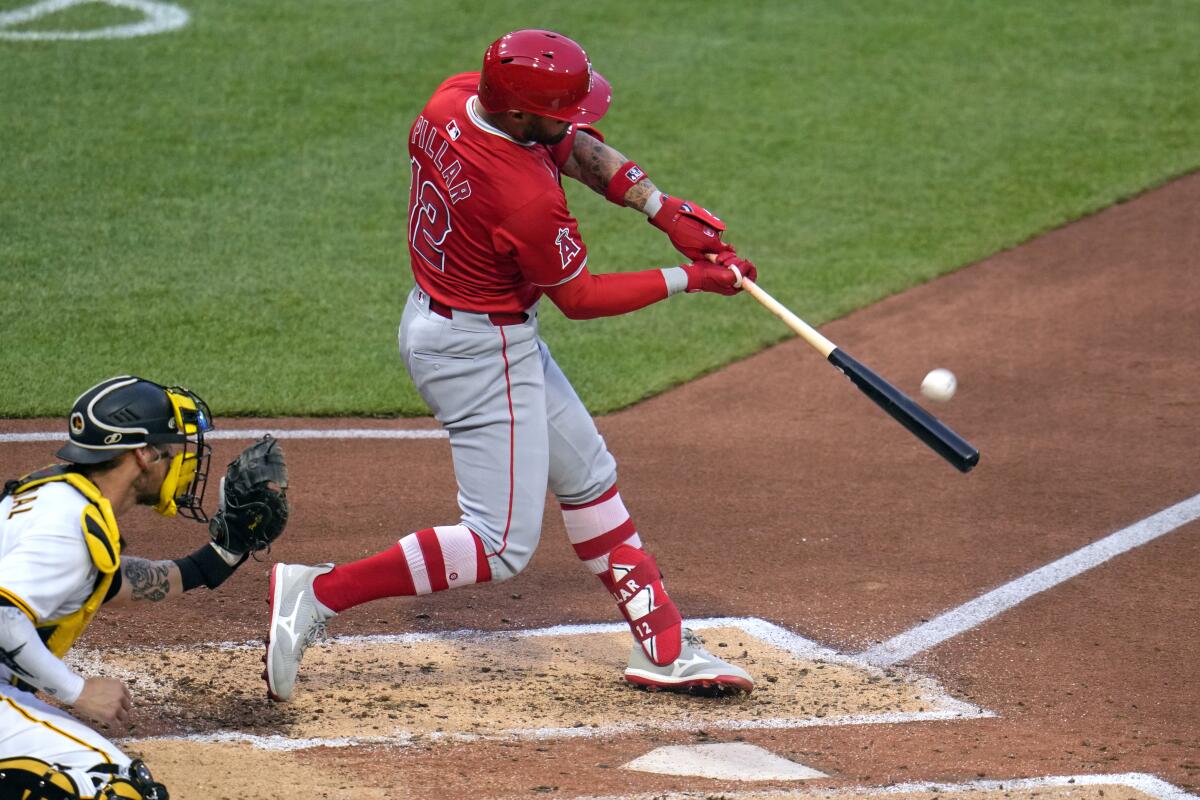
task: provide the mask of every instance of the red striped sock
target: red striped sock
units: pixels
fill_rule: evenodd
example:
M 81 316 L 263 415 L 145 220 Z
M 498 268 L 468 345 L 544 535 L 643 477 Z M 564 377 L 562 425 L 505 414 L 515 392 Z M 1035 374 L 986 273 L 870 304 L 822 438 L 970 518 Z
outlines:
M 562 504 L 561 508 L 568 537 L 577 555 L 592 573 L 600 577 L 611 592 L 608 555 L 619 545 L 626 544 L 641 548 L 641 541 L 635 526 L 621 498 L 616 484 L 602 495 L 589 503 L 577 505 Z
M 491 574 L 482 541 L 464 525 L 429 528 L 403 537 L 397 544 L 378 554 L 337 567 L 313 580 L 314 592 L 320 603 L 337 612 L 380 598 L 418 595 L 460 586 L 491 581 Z
M 642 637 L 637 635 L 648 658 L 658 665 L 669 664 L 679 656 L 681 640 L 679 613 L 656 572 L 652 577 L 640 576 L 643 587 L 632 595 L 616 582 L 647 570 L 636 571 L 638 565 L 649 558 L 643 551 L 640 537 L 615 485 L 598 498 L 586 504 L 561 506 L 568 537 L 577 555 L 598 578 L 614 598 L 633 629 L 637 627 L 645 628 Z

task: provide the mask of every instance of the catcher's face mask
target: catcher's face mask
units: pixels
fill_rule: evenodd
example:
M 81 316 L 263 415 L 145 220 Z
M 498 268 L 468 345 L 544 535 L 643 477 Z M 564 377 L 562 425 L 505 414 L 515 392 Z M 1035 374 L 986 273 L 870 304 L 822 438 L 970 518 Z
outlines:
M 189 390 L 176 386 L 165 390 L 173 411 L 173 419 L 168 423 L 177 433 L 168 440 L 182 442 L 181 451 L 173 455 L 159 493 L 159 503 L 154 507 L 157 512 L 168 517 L 178 514 L 204 523 L 209 519 L 202 508 L 203 498 L 206 489 L 211 449 L 204 441 L 204 434 L 212 428 L 209 410 L 203 400 Z

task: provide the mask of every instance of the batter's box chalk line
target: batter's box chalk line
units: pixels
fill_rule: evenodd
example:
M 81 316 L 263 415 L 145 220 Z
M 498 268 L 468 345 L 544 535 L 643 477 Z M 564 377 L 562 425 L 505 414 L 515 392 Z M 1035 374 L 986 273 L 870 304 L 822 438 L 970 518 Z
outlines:
M 781 800 L 830 797 L 861 796 L 866 798 L 910 793 L 936 793 L 951 798 L 962 792 L 978 792 L 1033 791 L 1045 789 L 1096 786 L 1119 786 L 1134 790 L 1157 800 L 1200 800 L 1200 796 L 1189 793 L 1153 775 L 1142 773 L 1121 773 L 1068 776 L 1053 776 L 1007 780 L 981 780 L 955 784 L 930 782 L 916 782 L 873 787 L 849 787 L 833 789 L 821 789 L 723 791 L 719 795 L 726 800 L 740 800 L 747 797 L 756 800 Z M 713 797 L 711 792 L 660 792 L 652 794 L 580 797 L 576 800 L 696 800 Z
M 418 735 L 405 732 L 387 735 L 292 738 L 282 735 L 256 735 L 236 730 L 124 739 L 125 743 L 164 740 L 204 743 L 245 743 L 265 750 L 295 750 L 316 747 L 345 747 L 375 745 L 406 746 L 417 740 L 424 742 L 436 741 L 537 740 L 598 737 L 657 731 L 783 729 L 987 718 L 997 716 L 992 712 L 950 696 L 937 682 L 903 667 L 881 668 L 853 655 L 845 655 L 757 617 L 715 617 L 687 620 L 686 625 L 696 631 L 718 628 L 734 628 L 800 661 L 825 663 L 852 668 L 872 678 L 897 677 L 921 700 L 922 710 L 886 712 L 836 716 L 775 717 L 744 719 L 688 720 L 668 719 L 578 727 L 509 728 L 495 733 L 425 732 Z M 524 638 L 610 634 L 629 630 L 624 623 L 559 625 L 537 629 L 497 631 L 462 630 L 437 633 L 411 633 L 388 635 L 350 635 L 331 637 L 325 644 L 334 647 L 351 647 L 465 641 L 477 643 Z M 213 643 L 196 646 L 225 650 L 262 649 L 262 641 Z M 160 652 L 164 647 L 127 648 L 127 652 Z M 80 659 L 93 660 L 92 653 L 81 653 Z

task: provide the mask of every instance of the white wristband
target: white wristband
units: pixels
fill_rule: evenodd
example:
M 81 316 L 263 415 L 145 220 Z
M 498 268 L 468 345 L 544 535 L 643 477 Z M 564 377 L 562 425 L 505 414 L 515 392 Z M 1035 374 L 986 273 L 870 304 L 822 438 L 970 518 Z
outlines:
M 664 268 L 661 270 L 667 287 L 668 297 L 686 291 L 688 283 L 688 277 L 686 271 L 681 267 L 676 267 Z
M 661 208 L 663 203 L 663 193 L 656 189 L 647 200 L 642 210 L 645 215 L 649 218 L 653 218 Z

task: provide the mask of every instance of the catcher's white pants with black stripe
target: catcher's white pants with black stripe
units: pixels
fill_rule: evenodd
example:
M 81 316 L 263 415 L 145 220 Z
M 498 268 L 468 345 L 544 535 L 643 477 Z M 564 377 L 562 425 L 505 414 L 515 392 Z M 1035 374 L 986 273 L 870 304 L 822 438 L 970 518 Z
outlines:
M 71 715 L 40 700 L 33 694 L 9 685 L 0 685 L 0 758 L 32 757 L 56 766 L 73 779 L 84 797 L 91 797 L 96 786 L 104 786 L 113 776 L 112 769 L 114 765 L 123 776 L 131 760 L 108 740 Z
M 548 486 L 561 503 L 582 504 L 599 497 L 617 481 L 616 465 L 590 415 L 539 336 L 536 309 L 531 309 L 524 324 L 496 326 L 485 315 L 454 311 L 449 319 L 430 310 L 428 295 L 414 287 L 406 305 L 399 332 L 399 349 L 417 390 L 449 434 L 463 524 L 484 541 L 493 580 L 511 578 L 527 565 L 539 541 Z

